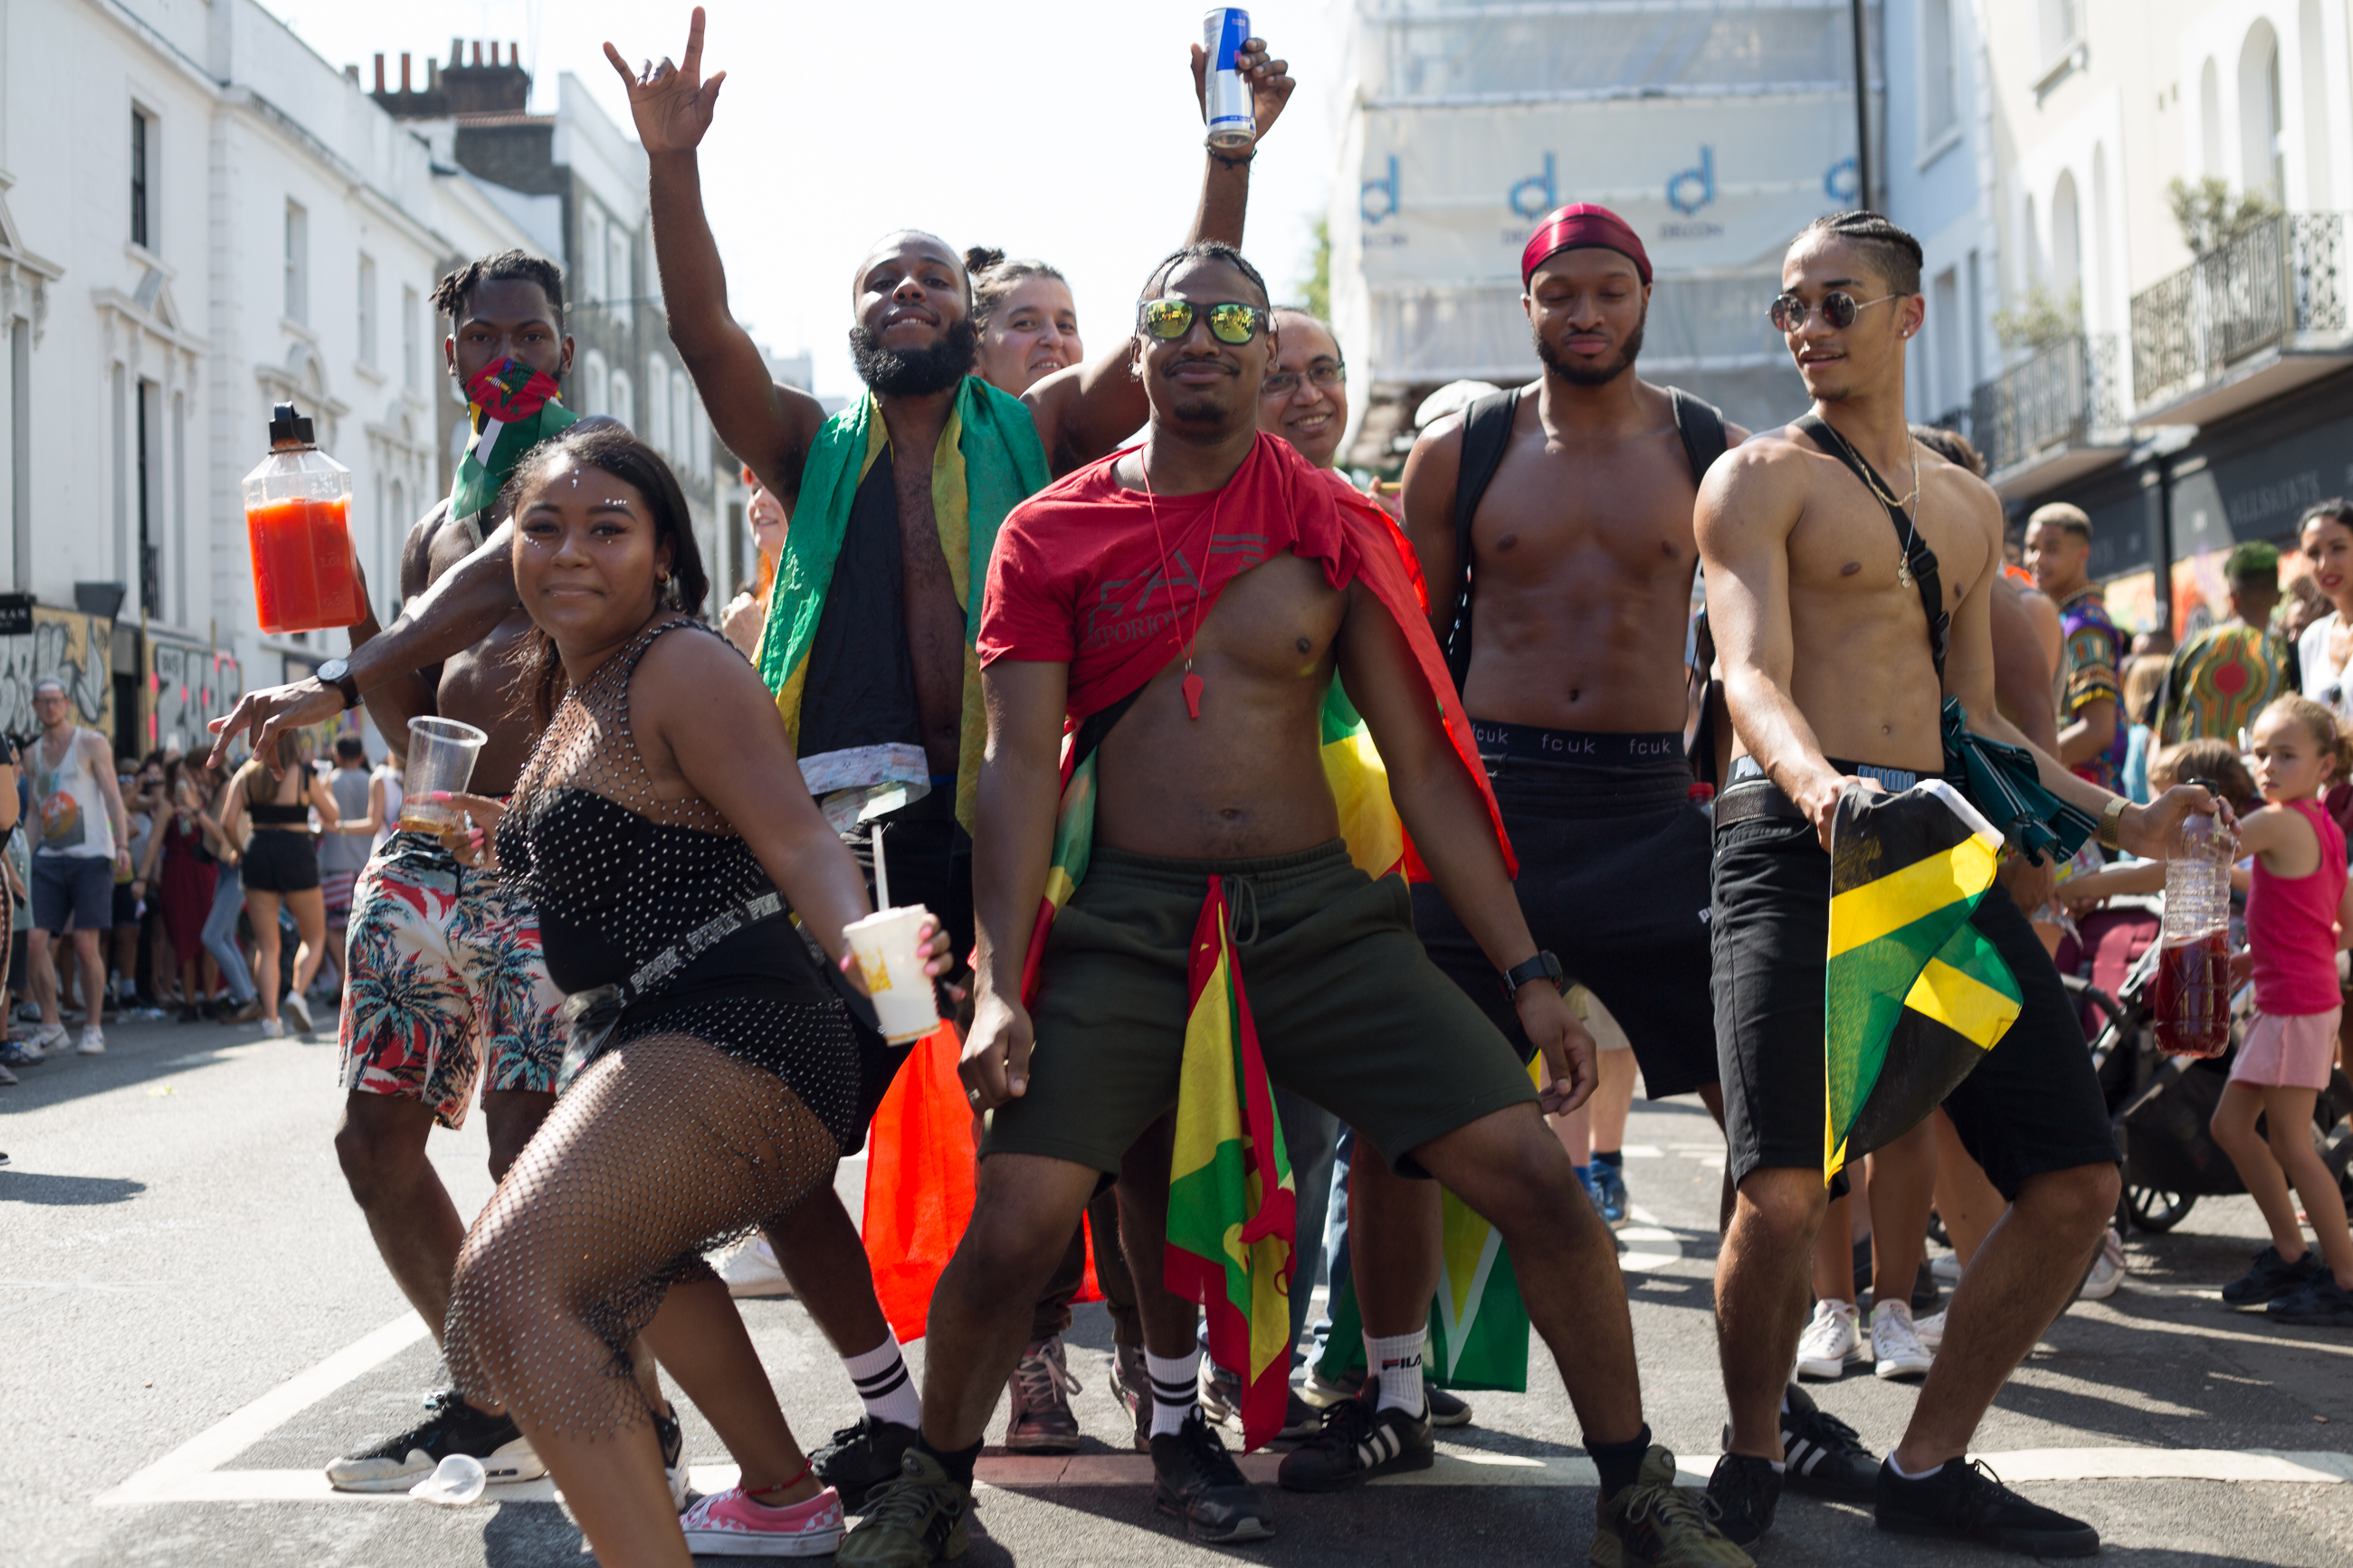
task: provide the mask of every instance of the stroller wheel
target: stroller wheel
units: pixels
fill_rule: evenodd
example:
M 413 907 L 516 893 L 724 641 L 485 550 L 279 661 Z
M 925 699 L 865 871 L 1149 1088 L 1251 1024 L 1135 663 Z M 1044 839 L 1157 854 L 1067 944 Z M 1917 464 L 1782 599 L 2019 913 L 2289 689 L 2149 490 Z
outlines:
M 2190 1212 L 2196 1201 L 2195 1195 L 2168 1193 L 2143 1186 L 2129 1186 L 2125 1195 L 2125 1204 L 2134 1226 L 2149 1232 L 2159 1233 L 2169 1231 Z

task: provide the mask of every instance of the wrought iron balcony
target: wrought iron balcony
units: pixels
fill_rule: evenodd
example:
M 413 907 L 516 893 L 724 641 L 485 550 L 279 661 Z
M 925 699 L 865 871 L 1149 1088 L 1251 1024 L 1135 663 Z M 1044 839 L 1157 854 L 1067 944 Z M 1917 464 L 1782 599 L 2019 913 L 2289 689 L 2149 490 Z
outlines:
M 2158 415 L 2192 423 L 2230 410 L 2190 406 L 2203 388 L 2232 378 L 2270 350 L 2280 355 L 2312 351 L 2332 354 L 2347 347 L 2345 213 L 2300 213 L 2265 219 L 2133 298 L 2131 310 L 2135 404 L 2144 420 Z M 2228 400 L 2237 406 L 2270 395 L 2272 389 L 2249 386 L 2246 396 Z
M 2036 458 L 2090 450 L 2112 444 L 2125 419 L 2117 391 L 2117 342 L 2114 334 L 2073 334 L 2045 345 L 2026 361 L 1974 389 L 1968 430 L 1998 489 Z

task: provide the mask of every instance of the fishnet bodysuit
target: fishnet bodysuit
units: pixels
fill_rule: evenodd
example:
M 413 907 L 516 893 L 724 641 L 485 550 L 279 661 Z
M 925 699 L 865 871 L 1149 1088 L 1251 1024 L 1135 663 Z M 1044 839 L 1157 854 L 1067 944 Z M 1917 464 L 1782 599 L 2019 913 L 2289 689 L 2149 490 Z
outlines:
M 854 1134 L 859 1070 L 848 1013 L 812 964 L 803 940 L 780 918 L 737 931 L 633 1006 L 572 1083 L 472 1228 L 459 1261 L 445 1342 L 457 1386 L 475 1401 L 507 1403 L 524 1425 L 595 1436 L 632 1426 L 649 1415 L 628 1351 L 673 1281 L 706 1273 L 698 1256 L 788 1210 L 829 1180 L 840 1151 Z M 659 636 L 700 624 L 678 617 L 651 625 L 560 702 L 496 832 L 499 863 L 536 901 L 551 977 L 568 993 L 617 981 L 701 924 L 772 884 L 734 828 L 703 798 L 660 799 L 628 728 L 628 690 L 639 659 Z

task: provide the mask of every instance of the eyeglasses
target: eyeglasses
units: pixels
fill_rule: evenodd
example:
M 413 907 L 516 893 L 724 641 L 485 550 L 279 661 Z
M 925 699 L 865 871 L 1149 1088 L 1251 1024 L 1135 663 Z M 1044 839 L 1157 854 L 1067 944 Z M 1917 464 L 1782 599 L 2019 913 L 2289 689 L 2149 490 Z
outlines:
M 1248 344 L 1268 323 L 1269 312 L 1261 307 L 1240 302 L 1220 302 L 1196 306 L 1196 302 L 1176 299 L 1160 299 L 1144 302 L 1141 311 L 1141 326 L 1149 336 L 1165 341 L 1179 341 L 1190 333 L 1198 310 L 1206 313 L 1211 335 L 1219 342 L 1231 345 Z
M 1767 314 L 1772 324 L 1784 333 L 1793 333 L 1802 329 L 1810 315 L 1818 310 L 1827 325 L 1833 329 L 1841 330 L 1851 326 L 1859 311 L 1903 296 L 1893 294 L 1860 303 L 1843 290 L 1833 290 L 1824 295 L 1818 306 L 1810 307 L 1794 294 L 1785 293 L 1775 300 Z
M 1345 382 L 1345 366 L 1335 363 L 1314 365 L 1304 374 L 1303 380 L 1320 391 L 1327 391 Z M 1266 377 L 1261 384 L 1261 395 L 1267 397 L 1287 397 L 1295 394 L 1303 379 L 1301 373 L 1281 372 Z

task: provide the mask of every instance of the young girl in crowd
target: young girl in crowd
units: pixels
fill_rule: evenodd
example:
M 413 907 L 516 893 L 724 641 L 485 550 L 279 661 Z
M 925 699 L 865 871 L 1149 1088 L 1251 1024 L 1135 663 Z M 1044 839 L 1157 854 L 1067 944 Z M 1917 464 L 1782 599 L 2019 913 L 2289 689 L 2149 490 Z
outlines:
M 2260 1207 L 2274 1238 L 2246 1274 L 2222 1289 L 2223 1300 L 2236 1307 L 2267 1303 L 2267 1315 L 2287 1322 L 2353 1329 L 2353 1245 L 2338 1185 L 2312 1145 L 2315 1100 L 2336 1060 L 2340 1004 L 2336 955 L 2353 930 L 2353 905 L 2348 905 L 2346 839 L 2318 799 L 2331 783 L 2353 771 L 2353 746 L 2328 709 L 2306 697 L 2287 695 L 2266 706 L 2253 730 L 2255 776 L 2266 805 L 2243 817 L 2242 847 L 2254 858 L 2245 920 L 2257 1011 L 2246 1028 L 2211 1129 Z M 2318 1256 L 2306 1244 L 2288 1190 L 2291 1183 L 2303 1201 L 2318 1243 Z

